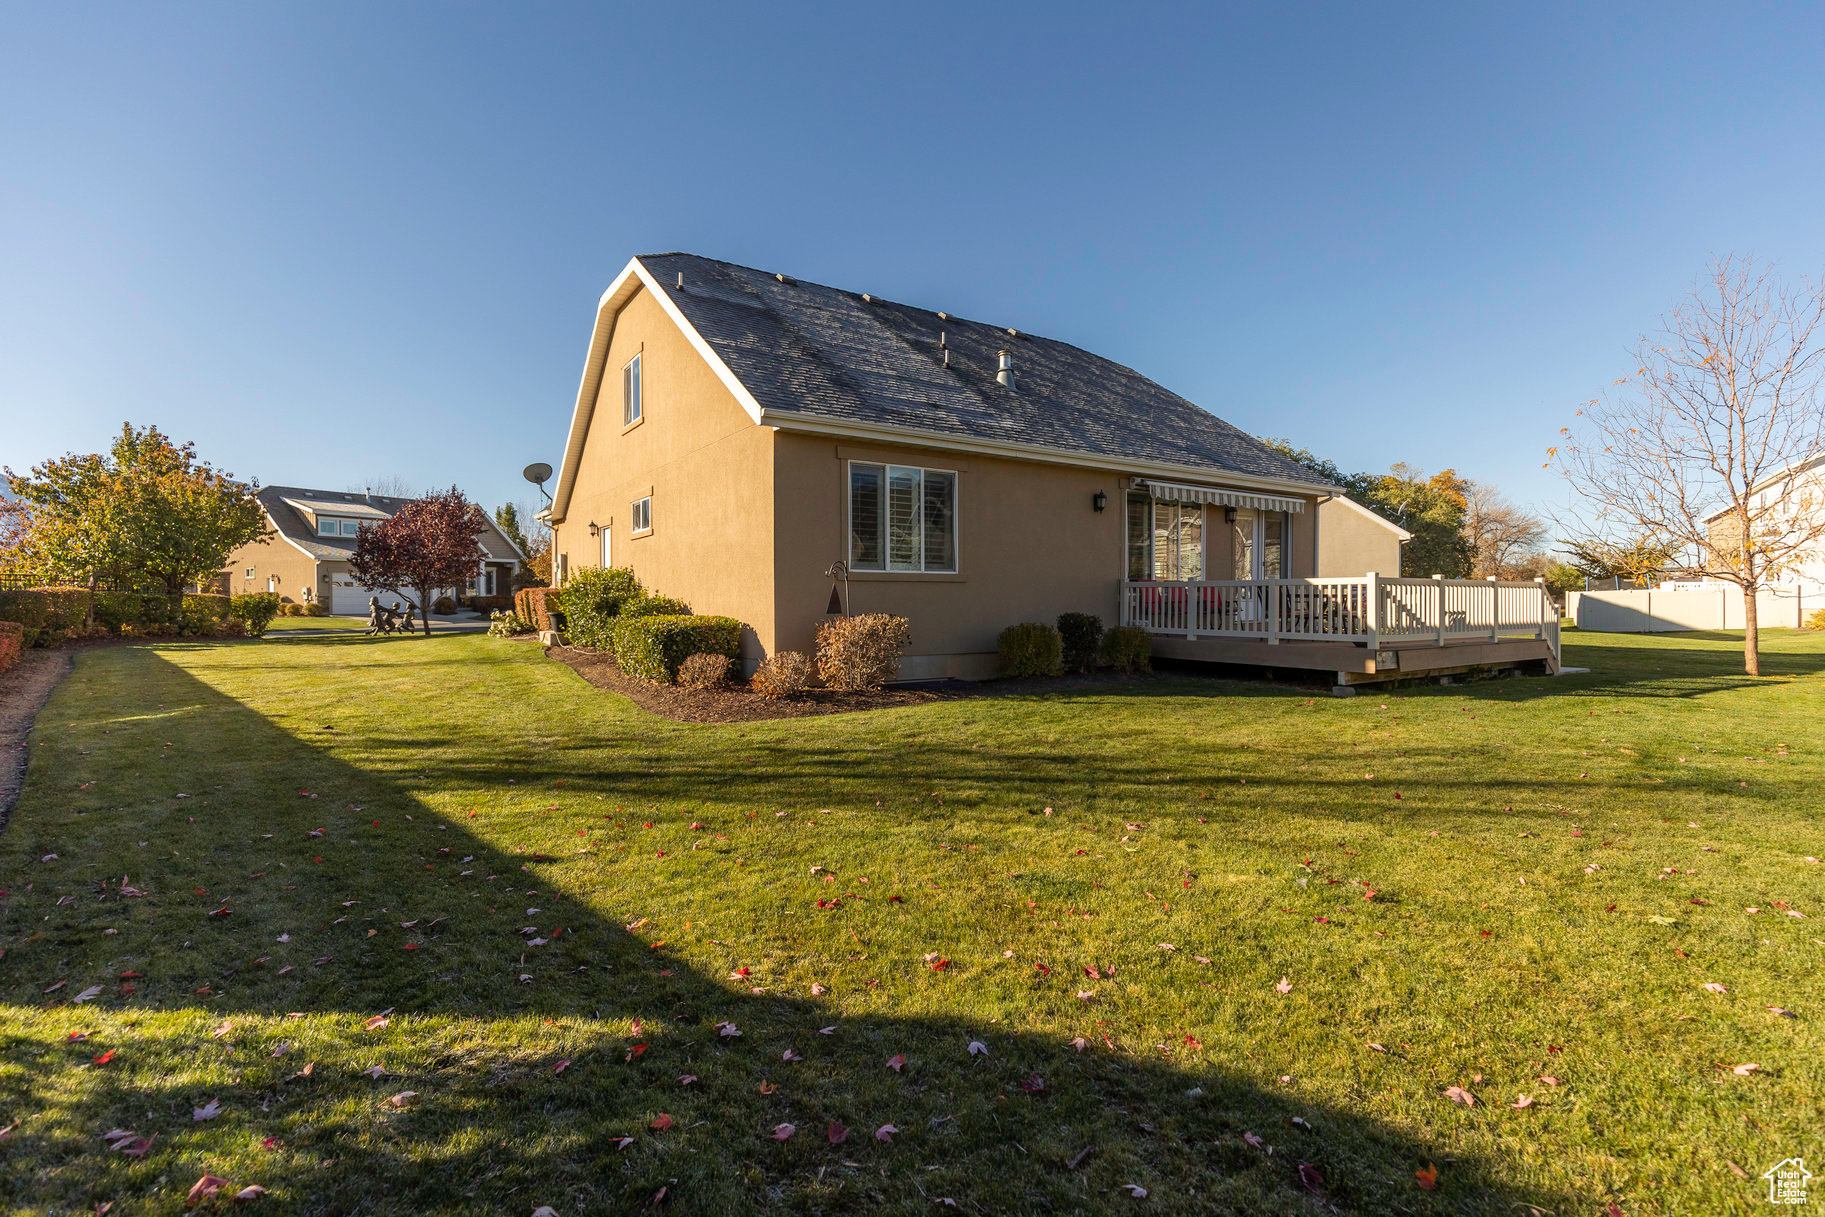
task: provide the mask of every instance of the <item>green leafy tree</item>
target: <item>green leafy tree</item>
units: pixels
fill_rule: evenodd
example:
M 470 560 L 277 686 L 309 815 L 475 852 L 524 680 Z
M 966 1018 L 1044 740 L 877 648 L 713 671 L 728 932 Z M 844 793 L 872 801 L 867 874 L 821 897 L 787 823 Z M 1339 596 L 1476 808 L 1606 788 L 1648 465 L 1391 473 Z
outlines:
M 1567 543 L 1566 548 L 1572 566 L 1582 579 L 1645 582 L 1675 566 L 1677 545 L 1642 535 L 1618 541 L 1595 538 Z
M 118 576 L 124 563 L 125 545 L 112 515 L 118 490 L 115 470 L 102 454 L 73 454 L 41 463 L 22 475 L 7 467 L 4 477 L 20 505 L 13 513 L 17 566 L 41 578 L 96 587 L 102 579 Z
M 1398 463 L 1386 474 L 1345 474 L 1336 464 L 1284 439 L 1268 438 L 1263 443 L 1342 489 L 1346 496 L 1414 534 L 1402 547 L 1402 576 L 1419 577 L 1440 574 L 1455 578 L 1469 576 L 1473 548 L 1463 534 L 1470 485 L 1449 469 L 1428 479 L 1418 468 Z
M 118 530 L 124 563 L 165 588 L 175 619 L 181 616 L 181 599 L 185 585 L 202 585 L 219 574 L 233 550 L 272 535 L 252 486 L 197 459 L 193 443 L 175 444 L 154 426 L 137 429 L 126 423 L 109 452 L 113 500 L 108 509 L 109 523 Z
M 497 507 L 494 516 L 494 521 L 503 534 L 518 547 L 521 552 L 529 554 L 531 549 L 528 539 L 521 525 L 516 504 L 507 503 Z

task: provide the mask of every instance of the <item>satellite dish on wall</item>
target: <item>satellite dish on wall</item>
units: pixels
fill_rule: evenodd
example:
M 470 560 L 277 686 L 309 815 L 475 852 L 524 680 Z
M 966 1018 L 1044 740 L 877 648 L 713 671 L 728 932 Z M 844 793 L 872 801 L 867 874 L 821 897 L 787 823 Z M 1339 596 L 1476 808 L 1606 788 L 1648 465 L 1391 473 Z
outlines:
M 552 466 L 542 462 L 537 462 L 527 466 L 523 471 L 523 475 L 526 480 L 535 484 L 541 484 L 551 478 L 553 471 Z

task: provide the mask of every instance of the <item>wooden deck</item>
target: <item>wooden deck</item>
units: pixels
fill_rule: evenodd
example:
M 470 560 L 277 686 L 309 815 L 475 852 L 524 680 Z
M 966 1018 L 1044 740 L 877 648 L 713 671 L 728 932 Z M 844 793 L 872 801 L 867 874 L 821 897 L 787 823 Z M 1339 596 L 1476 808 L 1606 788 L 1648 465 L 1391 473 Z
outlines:
M 1559 617 L 1545 587 L 1537 583 L 1503 583 L 1491 580 L 1385 579 L 1374 573 L 1361 577 L 1238 581 L 1124 582 L 1122 589 L 1122 624 L 1145 627 L 1153 636 L 1155 654 L 1164 658 L 1331 673 L 1338 687 L 1392 680 L 1446 676 L 1499 669 L 1556 673 L 1559 668 Z

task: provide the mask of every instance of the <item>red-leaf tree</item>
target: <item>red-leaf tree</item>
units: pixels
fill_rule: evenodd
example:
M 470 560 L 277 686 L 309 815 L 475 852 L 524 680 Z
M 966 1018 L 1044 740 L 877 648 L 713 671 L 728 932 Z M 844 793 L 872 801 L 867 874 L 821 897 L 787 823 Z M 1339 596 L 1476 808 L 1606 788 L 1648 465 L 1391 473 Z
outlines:
M 462 587 L 478 570 L 485 555 L 476 539 L 486 526 L 485 514 L 453 486 L 449 491 L 431 494 L 409 502 L 390 518 L 378 524 L 361 526 L 349 565 L 350 573 L 358 583 L 398 593 L 409 590 L 417 593 L 426 634 L 430 634 L 428 610 L 437 589 Z

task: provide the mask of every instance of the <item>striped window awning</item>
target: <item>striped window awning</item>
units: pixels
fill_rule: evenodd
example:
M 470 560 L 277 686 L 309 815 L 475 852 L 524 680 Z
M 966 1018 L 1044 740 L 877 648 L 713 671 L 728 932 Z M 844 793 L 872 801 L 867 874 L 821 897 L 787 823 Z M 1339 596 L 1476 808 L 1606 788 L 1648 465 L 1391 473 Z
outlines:
M 1136 478 L 1132 484 L 1134 489 L 1148 492 L 1153 497 L 1160 500 L 1222 505 L 1266 511 L 1303 512 L 1306 504 L 1304 499 L 1209 487 L 1202 487 L 1156 480 Z

